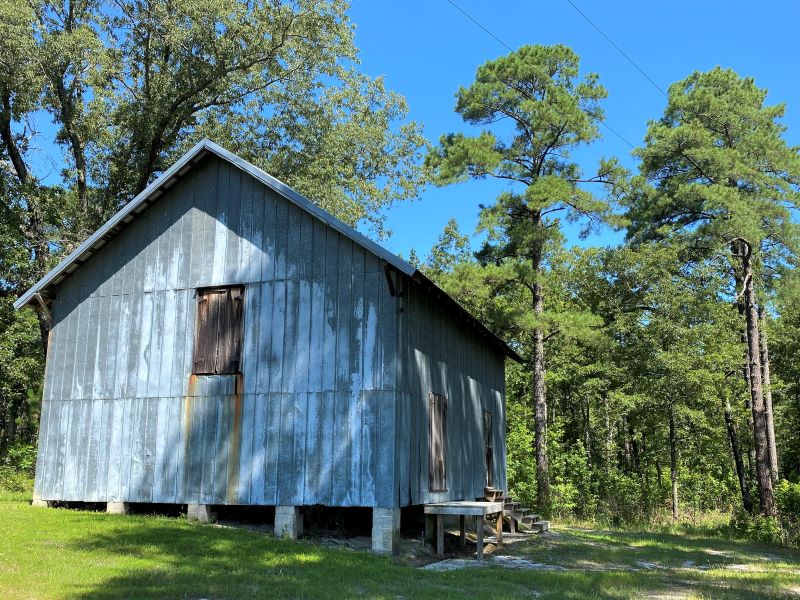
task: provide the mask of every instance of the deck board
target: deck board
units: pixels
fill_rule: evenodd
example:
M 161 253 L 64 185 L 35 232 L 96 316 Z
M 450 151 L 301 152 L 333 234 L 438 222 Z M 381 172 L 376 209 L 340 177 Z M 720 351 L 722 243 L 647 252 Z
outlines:
M 429 503 L 424 505 L 424 514 L 454 515 L 477 516 L 484 516 L 498 513 L 503 511 L 503 502 L 471 501 L 447 501 L 449 502 Z

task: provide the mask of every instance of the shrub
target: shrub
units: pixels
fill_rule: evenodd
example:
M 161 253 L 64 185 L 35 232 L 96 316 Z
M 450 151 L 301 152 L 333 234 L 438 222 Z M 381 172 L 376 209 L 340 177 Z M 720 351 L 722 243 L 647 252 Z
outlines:
M 36 446 L 32 444 L 18 444 L 8 449 L 5 461 L 5 466 L 13 468 L 29 477 L 33 477 L 35 469 L 37 450 Z
M 774 489 L 776 503 L 782 516 L 790 517 L 796 519 L 800 518 L 800 483 L 793 483 L 786 480 L 780 480 Z
M 33 481 L 30 475 L 13 467 L 5 466 L 0 466 L 0 490 L 15 492 L 31 492 L 33 488 Z
M 778 517 L 770 517 L 762 515 L 752 515 L 742 510 L 738 510 L 731 516 L 731 529 L 740 536 L 750 540 L 769 543 L 791 544 L 792 542 L 785 533 L 780 520 Z
M 507 471 L 509 491 L 515 499 L 529 506 L 536 506 L 536 478 L 535 457 L 533 451 L 533 434 L 522 419 L 509 422 L 509 430 L 507 436 Z
M 18 444 L 9 448 L 0 466 L 0 489 L 16 492 L 32 492 L 37 450 L 35 445 L 29 444 Z

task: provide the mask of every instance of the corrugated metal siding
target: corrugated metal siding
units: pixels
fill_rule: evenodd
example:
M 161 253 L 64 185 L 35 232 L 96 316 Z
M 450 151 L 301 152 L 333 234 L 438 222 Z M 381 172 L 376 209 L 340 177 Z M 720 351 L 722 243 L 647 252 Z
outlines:
M 42 499 L 180 503 L 313 504 L 348 506 L 396 506 L 394 471 L 395 411 L 396 299 L 389 295 L 380 259 L 226 162 L 211 157 L 167 193 L 61 285 L 53 305 L 54 323 L 46 375 L 36 490 Z M 232 376 L 191 376 L 197 287 L 245 284 L 243 378 L 238 389 Z
M 402 312 L 398 323 L 401 338 L 399 359 L 401 375 L 398 397 L 397 414 L 398 443 L 396 453 L 400 501 L 402 505 L 464 499 L 473 500 L 483 495 L 485 480 L 485 464 L 483 438 L 483 410 L 493 412 L 494 470 L 495 487 L 506 489 L 506 474 L 504 357 L 465 321 L 455 321 L 442 305 L 419 285 L 403 277 Z M 429 492 L 428 408 L 430 392 L 447 396 L 447 405 L 446 492 Z

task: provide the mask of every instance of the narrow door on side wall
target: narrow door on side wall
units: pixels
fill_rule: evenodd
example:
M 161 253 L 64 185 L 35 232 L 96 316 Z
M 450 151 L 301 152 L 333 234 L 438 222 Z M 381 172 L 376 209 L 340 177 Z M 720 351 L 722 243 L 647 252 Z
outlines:
M 447 492 L 446 462 L 447 448 L 447 398 L 443 395 L 430 392 L 429 400 L 429 491 L 434 492 Z
M 484 411 L 484 417 L 483 421 L 484 427 L 484 450 L 485 458 L 486 480 L 486 487 L 494 487 L 494 481 L 493 477 L 494 471 L 493 448 L 492 423 L 492 413 L 488 411 Z

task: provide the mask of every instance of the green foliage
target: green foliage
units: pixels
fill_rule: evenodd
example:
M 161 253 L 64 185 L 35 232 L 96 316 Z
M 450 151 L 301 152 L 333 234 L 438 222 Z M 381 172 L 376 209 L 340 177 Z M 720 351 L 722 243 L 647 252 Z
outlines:
M 580 519 L 596 517 L 598 505 L 598 496 L 593 477 L 591 466 L 587 460 L 587 453 L 580 441 L 569 447 L 559 443 L 563 438 L 563 432 L 552 426 L 547 430 L 550 437 L 548 448 L 552 457 L 550 464 L 553 481 L 552 487 L 554 516 L 558 518 L 567 518 L 574 516 Z
M 570 155 L 576 148 L 599 138 L 598 121 L 603 118 L 599 102 L 607 95 L 595 74 L 579 77 L 579 57 L 566 46 L 527 46 L 481 66 L 472 85 L 458 90 L 456 110 L 469 125 L 493 126 L 473 136 L 459 133 L 442 136 L 438 147 L 430 152 L 426 161 L 439 185 L 466 179 L 492 177 L 509 182 L 510 188 L 481 211 L 480 228 L 488 233 L 488 242 L 479 255 L 480 262 L 490 269 L 482 279 L 492 287 L 492 294 L 510 298 L 504 305 L 507 314 L 498 329 L 512 339 L 523 341 L 532 331 L 548 325 L 551 331 L 570 322 L 570 316 L 553 312 L 549 317 L 534 311 L 531 299 L 526 297 L 531 286 L 542 281 L 544 261 L 556 251 L 562 239 L 558 215 L 563 212 L 569 220 L 582 220 L 587 228 L 611 219 L 611 203 L 584 190 L 585 183 L 602 183 L 615 189 L 623 174 L 614 161 L 603 161 L 596 175 L 585 177 Z
M 12 127 L 37 110 L 47 110 L 60 129 L 54 142 L 62 147 L 68 168 L 62 173 L 71 208 L 69 237 L 57 240 L 72 246 L 126 202 L 200 137 L 207 135 L 267 169 L 349 223 L 365 221 L 382 230 L 382 209 L 395 201 L 416 196 L 423 179 L 420 164 L 425 143 L 418 125 L 408 121 L 405 99 L 386 89 L 383 80 L 369 78 L 357 70 L 358 53 L 353 40 L 354 27 L 346 15 L 348 4 L 341 0 L 252 3 L 236 0 L 205 0 L 93 2 L 13 2 L 9 5 L 4 57 L 17 64 L 5 70 L 0 88 L 8 90 Z M 18 148 L 26 160 L 25 144 Z
M 15 492 L 31 492 L 33 488 L 33 481 L 36 459 L 36 446 L 32 444 L 18 444 L 8 449 L 5 457 L 0 464 L 0 490 Z
M 741 510 L 736 510 L 731 519 L 731 528 L 738 535 L 747 539 L 760 542 L 775 543 L 785 543 L 786 540 L 778 518 L 761 515 L 753 515 Z
M 0 491 L 5 491 L 30 494 L 33 489 L 33 479 L 25 473 L 13 467 L 0 465 Z
M 528 506 L 534 506 L 536 502 L 535 469 L 535 459 L 533 451 L 534 433 L 524 420 L 516 418 L 515 414 L 509 413 L 506 437 L 507 463 L 507 474 L 510 492 L 513 497 Z
M 778 426 L 776 436 L 781 458 L 781 472 L 784 477 L 794 482 L 800 481 L 800 361 L 796 360 L 800 353 L 800 288 L 796 271 L 788 271 L 783 278 L 776 297 L 775 310 L 780 316 L 771 322 L 772 326 L 769 330 L 773 371 L 772 392 Z
M 649 125 L 644 147 L 638 151 L 643 175 L 653 180 L 654 187 L 631 197 L 630 210 L 632 233 L 658 236 L 673 232 L 685 235 L 706 250 L 725 251 L 732 240 L 742 238 L 755 248 L 779 245 L 766 253 L 779 257 L 785 250 L 794 251 L 799 230 L 791 217 L 791 211 L 799 202 L 800 155 L 782 139 L 786 128 L 780 122 L 786 109 L 783 105 L 765 106 L 766 91 L 758 88 L 752 78 L 741 78 L 734 71 L 718 68 L 703 73 L 697 72 L 670 87 L 668 105 L 663 117 Z
M 10 467 L 15 469 L 28 477 L 33 477 L 36 465 L 37 451 L 36 445 L 32 444 L 17 444 L 8 449 L 5 460 L 5 464 Z
M 800 521 L 800 483 L 794 483 L 784 479 L 779 481 L 775 487 L 776 501 L 778 505 L 781 516 L 791 517 Z
M 456 266 L 471 262 L 473 257 L 470 247 L 470 237 L 460 232 L 456 218 L 450 218 L 447 223 L 442 233 L 431 250 L 423 267 L 427 276 L 435 282 L 444 281 L 447 275 L 452 273 Z
M 440 144 L 429 152 L 426 161 L 436 183 L 443 185 L 470 178 L 479 179 L 490 177 L 507 182 L 509 187 L 480 212 L 479 229 L 487 233 L 487 240 L 477 256 L 480 266 L 470 264 L 469 279 L 484 289 L 481 300 L 493 327 L 519 349 L 529 364 L 537 481 L 536 507 L 546 516 L 551 509 L 546 428 L 545 339 L 577 332 L 596 324 L 587 312 L 552 310 L 546 300 L 552 292 L 546 284 L 549 263 L 555 260 L 563 238 L 559 214 L 571 221 L 582 221 L 585 233 L 598 224 L 613 221 L 612 203 L 586 190 L 587 184 L 600 183 L 617 194 L 625 174 L 615 160 L 602 160 L 596 175 L 586 177 L 572 155 L 576 149 L 599 138 L 599 122 L 604 118 L 599 102 L 607 96 L 596 74 L 579 75 L 579 56 L 566 46 L 526 46 L 478 67 L 474 83 L 457 91 L 455 109 L 469 126 L 489 127 L 472 136 L 457 132 L 440 137 Z M 458 297 L 469 306 L 474 303 L 475 295 L 463 286 L 455 290 L 473 298 Z

